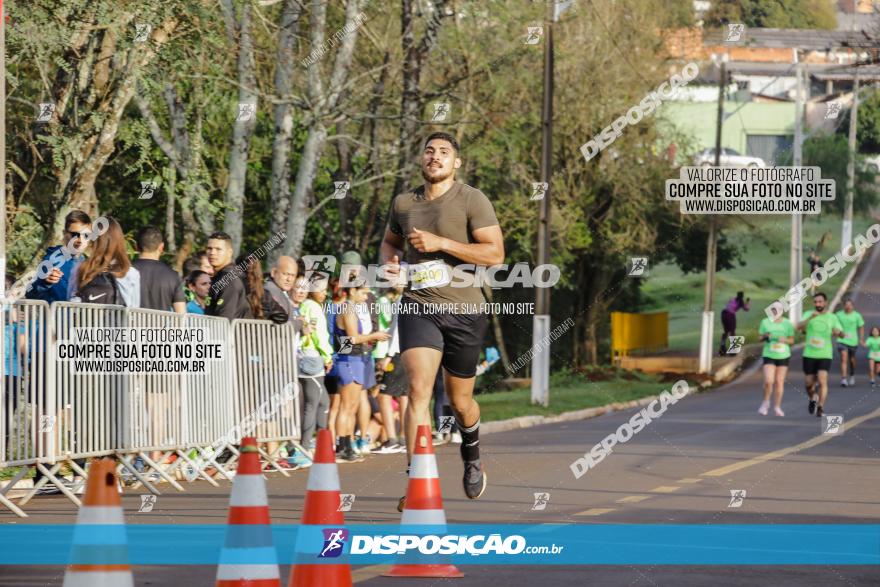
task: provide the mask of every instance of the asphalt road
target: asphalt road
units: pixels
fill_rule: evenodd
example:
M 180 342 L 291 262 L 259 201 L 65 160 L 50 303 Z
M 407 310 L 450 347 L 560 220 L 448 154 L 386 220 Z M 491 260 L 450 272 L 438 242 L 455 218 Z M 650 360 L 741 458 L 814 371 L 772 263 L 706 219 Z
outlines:
M 844 415 L 845 427 L 843 434 L 822 435 L 821 419 L 808 415 L 799 349 L 794 357 L 783 405 L 787 417 L 759 416 L 760 372 L 755 368 L 724 388 L 685 397 L 579 480 L 574 478 L 568 465 L 631 417 L 633 409 L 591 419 L 484 436 L 481 443 L 491 485 L 479 501 L 466 500 L 460 487 L 461 467 L 456 446 L 438 447 L 438 461 L 447 520 L 454 523 L 703 524 L 880 523 L 880 389 L 872 391 L 866 378 L 867 364 L 862 355 L 856 388 L 839 388 L 838 363 L 835 359 L 826 413 Z M 747 586 L 880 585 L 880 567 L 811 565 L 807 566 L 466 566 L 463 580 L 388 579 L 379 576 L 384 567 L 359 567 L 354 572 L 357 585 L 439 585 L 482 586 L 503 583 L 507 587 L 543 584 L 556 586 L 595 585 L 645 586 L 736 585 Z M 345 518 L 350 523 L 398 523 L 397 498 L 406 491 L 403 455 L 374 455 L 362 463 L 339 466 L 343 492 L 356 494 L 356 502 Z M 128 523 L 225 523 L 229 484 L 217 489 L 198 481 L 181 494 L 166 486 L 151 513 L 137 513 L 140 495 L 129 492 L 122 498 Z M 295 471 L 288 479 L 272 473 L 268 482 L 273 524 L 299 523 L 308 473 Z M 216 569 L 209 566 L 135 567 L 135 585 L 213 586 Z M 76 510 L 64 497 L 40 497 L 26 508 L 32 517 L 24 521 L 0 510 L 0 523 L 73 523 Z M 869 325 L 880 324 L 880 263 L 873 261 L 855 283 L 859 293 L 856 303 Z M 0 586 L 62 585 L 63 567 L 0 567 Z M 532 511 L 534 492 L 549 492 L 550 500 L 544 511 Z M 741 507 L 728 508 L 733 488 L 747 491 Z

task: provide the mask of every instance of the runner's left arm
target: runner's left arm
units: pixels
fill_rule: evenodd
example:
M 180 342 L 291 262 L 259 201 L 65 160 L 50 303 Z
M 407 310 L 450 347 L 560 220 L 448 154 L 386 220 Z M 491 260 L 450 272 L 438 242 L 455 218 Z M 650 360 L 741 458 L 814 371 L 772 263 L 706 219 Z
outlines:
M 505 258 L 503 236 L 499 225 L 494 225 L 472 230 L 471 234 L 476 243 L 463 243 L 416 229 L 409 236 L 411 243 L 421 252 L 431 252 L 442 251 L 464 262 L 482 266 L 490 266 L 503 263 Z

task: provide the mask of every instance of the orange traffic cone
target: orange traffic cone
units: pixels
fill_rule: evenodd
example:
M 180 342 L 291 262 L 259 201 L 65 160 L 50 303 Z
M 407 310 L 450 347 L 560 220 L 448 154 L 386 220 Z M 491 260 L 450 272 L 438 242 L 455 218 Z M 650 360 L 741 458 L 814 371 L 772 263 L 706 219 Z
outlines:
M 339 510 L 340 502 L 340 483 L 331 434 L 326 428 L 318 431 L 314 460 L 310 471 L 301 524 L 307 525 L 327 525 L 340 526 L 344 525 L 344 514 Z M 289 580 L 288 587 L 352 587 L 351 567 L 347 564 L 298 564 L 294 561 Z
M 416 441 L 412 457 L 408 486 L 401 525 L 437 525 L 445 527 L 446 523 L 436 461 L 431 436 L 431 427 L 427 425 L 420 425 L 417 430 Z M 398 564 L 382 576 L 397 577 L 455 578 L 465 576 L 453 564 Z
M 76 562 L 68 567 L 62 587 L 133 587 L 133 580 L 124 529 L 124 517 L 119 494 L 116 473 L 116 463 L 110 459 L 103 459 L 90 464 L 86 492 L 77 519 L 73 540 L 73 561 L 90 561 L 86 564 Z M 102 543 L 96 545 L 94 525 L 107 526 L 116 524 L 120 527 L 118 532 L 108 532 L 106 526 L 100 530 Z
M 239 462 L 231 493 L 228 520 L 229 528 L 218 567 L 216 587 L 280 587 L 280 572 L 270 530 L 270 517 L 265 482 L 262 475 L 257 444 L 255 437 L 244 437 L 241 442 Z M 258 530 L 234 527 L 235 526 L 264 526 Z M 269 562 L 253 563 L 241 562 L 257 558 Z

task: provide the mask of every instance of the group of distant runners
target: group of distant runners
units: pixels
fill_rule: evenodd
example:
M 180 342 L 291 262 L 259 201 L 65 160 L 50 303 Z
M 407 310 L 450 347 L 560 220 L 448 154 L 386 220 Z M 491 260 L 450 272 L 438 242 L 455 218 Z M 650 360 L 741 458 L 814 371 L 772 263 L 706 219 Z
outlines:
M 868 349 L 870 384 L 874 388 L 876 375 L 880 367 L 880 327 L 872 327 L 869 337 L 865 338 L 865 321 L 850 298 L 845 299 L 843 310 L 831 312 L 826 294 L 818 292 L 812 296 L 814 309 L 805 313 L 801 321 L 795 325 L 785 315 L 779 315 L 776 319 L 764 318 L 759 327 L 760 339 L 763 343 L 763 370 L 764 374 L 763 399 L 758 411 L 762 415 L 768 415 L 772 394 L 774 414 L 780 417 L 784 416 L 781 405 L 795 331 L 804 333 L 803 367 L 806 392 L 809 398 L 808 412 L 823 417 L 828 393 L 828 377 L 834 353 L 833 338 L 837 338 L 837 346 L 841 359 L 841 387 L 855 386 L 856 356 L 860 345 Z

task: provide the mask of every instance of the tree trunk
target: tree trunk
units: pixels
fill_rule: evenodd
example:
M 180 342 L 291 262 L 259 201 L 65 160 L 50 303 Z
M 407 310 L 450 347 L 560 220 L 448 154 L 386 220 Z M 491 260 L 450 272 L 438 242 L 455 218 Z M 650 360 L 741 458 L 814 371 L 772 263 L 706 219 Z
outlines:
M 369 204 L 367 216 L 365 220 L 363 230 L 359 240 L 355 244 L 360 254 L 364 254 L 374 233 L 380 200 L 385 187 L 385 182 L 383 178 L 375 182 Z M 368 119 L 369 133 L 370 158 L 366 175 L 370 177 L 377 175 L 380 169 L 379 160 L 379 150 L 378 125 L 375 116 Z M 373 90 L 369 111 L 374 114 L 378 112 L 381 99 L 384 93 L 390 56 L 390 52 L 386 51 L 383 58 L 382 69 Z
M 506 372 L 510 372 L 510 362 L 506 347 L 506 343 L 498 314 L 492 313 L 490 318 L 492 323 L 494 337 L 497 345 L 503 366 Z M 485 284 L 482 289 L 487 300 L 490 304 L 493 303 L 493 297 L 492 288 Z
M 283 102 L 274 106 L 274 136 L 272 153 L 271 202 L 272 209 L 271 218 L 271 232 L 274 234 L 286 228 L 288 217 L 288 208 L 290 204 L 290 154 L 293 131 L 293 107 L 289 100 L 291 96 L 294 63 L 293 59 L 302 7 L 298 0 L 285 0 L 280 19 L 274 81 L 276 97 Z M 280 255 L 280 248 L 276 247 L 270 253 L 269 258 L 274 262 Z
M 284 254 L 296 258 L 300 258 L 301 248 L 305 232 L 308 204 L 308 195 L 316 174 L 321 152 L 326 141 L 327 131 L 321 122 L 316 122 L 309 130 L 300 158 L 287 226 L 286 238 L 284 246 Z
M 350 31 L 342 36 L 340 47 L 336 54 L 328 90 L 324 93 L 320 60 L 312 61 L 308 67 L 308 93 L 312 111 L 307 138 L 300 160 L 287 221 L 287 238 L 284 244 L 284 255 L 299 257 L 304 239 L 309 199 L 320 158 L 326 143 L 327 133 L 323 118 L 331 114 L 336 110 L 347 79 L 357 36 L 357 24 L 359 12 L 359 0 L 347 0 L 345 24 L 341 31 Z M 311 33 L 310 41 L 313 48 L 323 47 L 326 24 L 326 2 L 322 0 L 312 0 L 310 25 Z
M 246 2 L 242 5 L 240 20 L 236 23 L 237 37 L 238 105 L 232 132 L 232 142 L 230 150 L 227 188 L 225 200 L 226 208 L 224 219 L 224 230 L 231 236 L 234 253 L 238 254 L 241 248 L 242 238 L 247 165 L 250 143 L 256 124 L 257 97 L 256 93 L 255 64 L 251 26 L 251 2 Z M 253 110 L 250 114 L 242 110 L 248 104 Z M 230 5 L 232 0 L 226 0 Z

